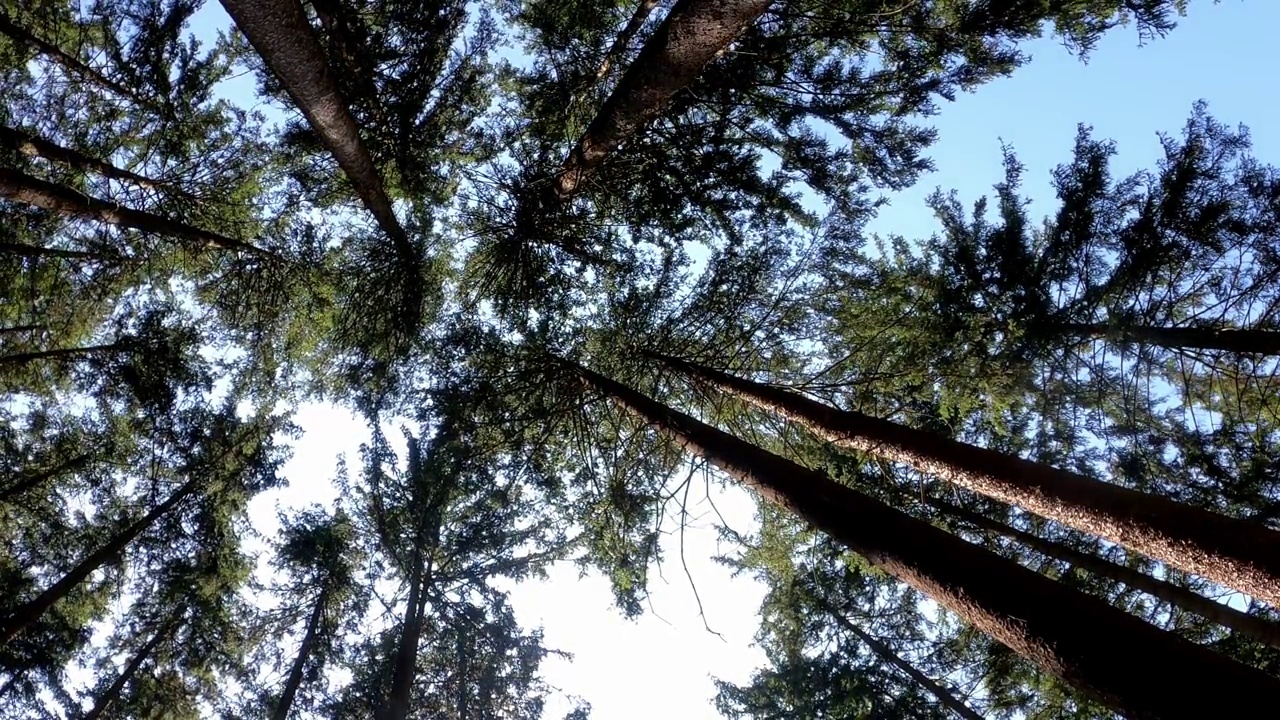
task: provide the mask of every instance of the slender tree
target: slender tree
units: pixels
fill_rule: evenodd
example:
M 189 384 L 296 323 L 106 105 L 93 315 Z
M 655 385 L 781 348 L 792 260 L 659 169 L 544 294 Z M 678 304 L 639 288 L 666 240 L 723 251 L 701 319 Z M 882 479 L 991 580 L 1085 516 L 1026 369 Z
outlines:
M 676 93 L 693 82 L 705 65 L 722 52 L 742 30 L 756 20 L 772 3 L 768 0 L 679 0 L 623 76 L 567 158 L 556 182 L 555 191 L 559 198 L 566 199 L 577 193 L 588 176 L 622 142 L 663 111 Z
M 134 653 L 116 678 L 101 695 L 95 698 L 93 707 L 83 715 L 83 720 L 96 720 L 108 712 L 120 699 L 127 685 L 134 680 L 144 663 L 148 661 L 159 646 L 171 637 L 186 609 L 177 607 L 169 620 L 154 631 L 150 639 Z
M 129 99 L 140 105 L 147 105 L 147 101 L 136 92 L 107 77 L 102 73 L 53 44 L 41 38 L 34 32 L 23 26 L 5 12 L 0 9 L 0 33 L 22 44 L 29 46 L 67 71 L 80 76 L 121 97 Z
M 920 590 L 1009 648 L 1131 718 L 1176 718 L 1198 713 L 1220 713 L 1237 704 L 1241 711 L 1280 692 L 1280 681 L 1151 626 L 1101 601 L 1070 589 L 808 469 L 705 424 L 579 365 L 568 367 L 586 384 L 674 438 L 683 448 L 703 456 L 743 484 L 834 537 L 875 566 Z M 1147 672 L 1132 673 L 1133 667 L 1143 667 Z
M 654 9 L 660 4 L 660 0 L 641 0 L 627 23 L 617 35 L 604 56 L 596 72 L 595 80 L 599 81 L 605 78 L 621 56 L 625 54 L 634 38 L 644 25 Z
M 649 356 L 686 375 L 709 383 L 799 423 L 835 444 L 905 464 L 978 493 L 1015 505 L 1083 532 L 1094 534 L 1225 586 L 1245 591 L 1264 601 L 1280 607 L 1280 534 L 1259 524 L 1222 515 L 1004 454 L 852 411 L 837 410 L 790 391 L 758 383 L 650 351 Z
M 7 148 L 28 156 L 39 157 L 65 164 L 71 167 L 144 188 L 155 189 L 168 187 L 166 184 L 113 165 L 109 163 L 76 150 L 64 147 L 33 134 L 17 129 L 0 125 L 0 148 Z
M 1064 335 L 1085 338 L 1094 338 L 1122 342 L 1151 344 L 1171 349 L 1221 350 L 1229 352 L 1280 355 L 1280 331 L 1248 328 L 1178 327 L 1159 327 L 1142 325 L 1093 323 L 1064 323 L 1050 328 Z
M 352 183 L 358 196 L 394 245 L 407 257 L 413 254 L 407 235 L 396 216 L 383 182 L 361 137 L 359 129 L 336 85 L 328 61 L 298 0 L 223 0 L 222 4 L 272 73 L 280 80 L 296 105 Z
M 17 478 L 0 488 L 0 503 L 10 502 L 14 498 L 50 480 L 83 467 L 89 463 L 93 456 L 89 453 L 79 453 L 48 468 L 28 473 Z
M 254 245 L 151 213 L 133 209 L 85 195 L 67 187 L 46 181 L 16 170 L 0 168 L 0 196 L 72 217 L 79 217 L 128 228 L 165 235 L 189 242 L 197 246 L 249 252 L 270 257 L 274 256 Z

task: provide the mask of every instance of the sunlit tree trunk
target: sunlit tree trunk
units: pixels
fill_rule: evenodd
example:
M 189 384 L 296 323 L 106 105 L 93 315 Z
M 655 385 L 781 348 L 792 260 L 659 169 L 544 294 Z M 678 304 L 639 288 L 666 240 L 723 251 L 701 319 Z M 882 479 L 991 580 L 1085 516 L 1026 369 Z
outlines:
M 1198 327 L 1166 327 L 1122 324 L 1114 325 L 1099 323 L 1066 323 L 1055 327 L 1060 333 L 1077 337 L 1105 339 L 1121 342 L 1150 344 L 1172 349 L 1187 349 L 1210 350 L 1272 355 L 1280 355 L 1280 332 L 1255 329 L 1221 329 Z
M 1191 590 L 1145 574 L 1139 571 L 1037 536 L 946 502 L 930 499 L 929 504 L 960 520 L 1011 539 L 1046 556 L 1062 561 L 1098 576 L 1119 582 L 1239 633 L 1276 648 L 1280 648 L 1280 624 L 1257 616 L 1245 613 L 1201 595 Z
M 555 191 L 559 198 L 566 199 L 577 193 L 588 176 L 625 140 L 662 112 L 676 93 L 693 82 L 708 63 L 727 48 L 734 38 L 753 22 L 772 4 L 770 0 L 679 0 L 627 70 L 612 93 L 606 100 L 567 159 L 556 181 Z
M 876 567 L 914 587 L 1019 654 L 1130 718 L 1226 717 L 1234 713 L 1254 714 L 1257 707 L 1268 707 L 1280 691 L 1280 680 L 1162 631 L 1098 599 L 1066 587 L 813 471 L 698 421 L 588 369 L 567 363 L 582 381 L 678 441 L 686 450 L 701 455 L 749 488 L 836 539 Z
M 356 122 L 339 91 L 325 54 L 298 0 L 222 0 L 222 4 L 271 72 L 276 76 L 317 135 L 336 160 L 363 203 L 392 242 L 404 253 L 413 253 L 406 234 L 395 215 L 383 182 L 362 139 Z
M 61 146 L 32 134 L 5 126 L 0 126 L 0 147 L 7 148 L 31 157 L 40 157 L 65 164 L 71 167 L 144 188 L 155 190 L 167 186 L 163 183 L 118 167 L 75 150 Z
M 606 53 L 596 73 L 596 81 L 601 80 L 607 76 L 617 58 L 625 53 L 634 37 L 644 25 L 654 9 L 660 4 L 660 0 L 641 0 L 628 22 L 617 36 Z
M 157 520 L 175 507 L 194 492 L 197 486 L 193 478 L 182 486 L 142 518 L 129 525 L 107 543 L 88 556 L 51 586 L 35 598 L 19 605 L 6 617 L 0 621 L 0 643 L 7 643 L 24 629 L 36 621 L 51 607 L 69 594 L 93 573 L 124 551 L 134 540 L 153 525 Z
M 205 246 L 226 250 L 239 250 L 270 256 L 271 254 L 247 243 L 160 216 L 87 196 L 73 189 L 45 181 L 18 171 L 0 168 L 0 196 L 72 217 L 77 217 L 163 235 Z
M 1048 466 L 851 411 L 841 411 L 795 393 L 655 353 L 647 353 L 670 367 L 799 423 L 832 443 L 902 464 L 976 492 L 1105 539 L 1280 607 L 1280 534 L 1260 524 L 1229 517 Z

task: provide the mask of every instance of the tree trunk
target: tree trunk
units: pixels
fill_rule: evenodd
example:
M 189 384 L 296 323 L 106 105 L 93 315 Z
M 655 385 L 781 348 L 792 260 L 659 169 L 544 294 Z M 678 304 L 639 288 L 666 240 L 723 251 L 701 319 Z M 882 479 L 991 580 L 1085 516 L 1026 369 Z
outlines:
M 641 0 L 627 24 L 617 36 L 605 54 L 596 74 L 596 82 L 606 78 L 615 60 L 621 55 L 625 53 L 632 40 L 644 25 L 653 10 L 660 4 L 660 0 Z
M 87 196 L 73 189 L 45 181 L 18 171 L 0 168 L 0 196 L 62 214 L 169 236 L 206 246 L 227 250 L 242 250 L 270 257 L 274 255 L 253 245 L 154 214 L 129 208 Z
M 223 6 L 269 69 L 279 80 L 318 136 L 334 157 L 364 204 L 390 239 L 401 252 L 411 256 L 413 252 L 405 232 L 397 219 L 383 182 L 360 135 L 359 129 L 332 76 L 328 61 L 298 0 L 221 0 Z
M 36 621 L 52 606 L 67 595 L 94 572 L 125 550 L 130 543 L 150 527 L 161 517 L 196 490 L 196 479 L 191 479 L 163 502 L 142 518 L 127 527 L 109 542 L 88 556 L 75 567 L 37 597 L 19 605 L 0 623 L 0 644 L 7 643 L 24 629 Z
M 106 259 L 99 254 L 87 252 L 43 247 L 18 243 L 0 242 L 0 254 L 10 254 L 28 258 L 43 257 L 96 261 Z
M 556 181 L 555 193 L 563 201 L 579 191 L 584 181 L 623 141 L 661 113 L 677 92 L 692 83 L 708 63 L 727 48 L 734 38 L 753 22 L 772 4 L 770 0 L 679 0 L 620 80 L 568 157 Z
M 1280 648 L 1280 624 L 1265 618 L 1245 613 L 1201 595 L 1191 590 L 1067 546 L 1010 526 L 982 515 L 940 500 L 929 499 L 928 504 L 957 519 L 1014 540 L 1044 555 L 1073 565 L 1101 577 L 1119 582 L 1186 611 L 1199 615 L 1213 622 L 1273 647 Z
M 107 352 L 116 352 L 126 348 L 119 343 L 73 348 L 61 348 L 49 350 L 10 354 L 0 356 L 0 366 L 21 364 L 41 360 L 73 360 L 84 356 Z
M 1134 325 L 1111 325 L 1103 323 L 1065 323 L 1057 326 L 1058 331 L 1065 335 L 1093 338 L 1105 338 L 1117 342 L 1142 343 L 1173 349 L 1196 349 L 1272 355 L 1280 355 L 1280 331 L 1273 331 L 1254 329 L 1220 329 L 1200 327 L 1165 327 Z
M 272 720 L 286 720 L 302 681 L 306 664 L 314 648 L 321 621 L 322 622 L 328 594 L 327 588 L 323 588 L 315 601 L 305 632 L 285 686 L 272 714 Z
M 118 700 L 127 684 L 134 678 L 142 665 L 172 630 L 176 623 L 176 618 L 181 615 L 181 611 L 177 611 L 173 617 L 154 633 L 151 639 L 133 656 L 117 678 L 101 697 L 97 698 L 93 707 L 83 716 L 83 720 L 96 720 Z
M 645 353 L 673 369 L 706 382 L 803 425 L 830 442 L 902 464 L 1081 531 L 1093 534 L 1227 587 L 1239 590 L 1280 608 L 1280 534 L 1259 524 L 1226 516 L 976 446 L 855 412 L 837 410 L 798 394 L 655 353 Z
M 0 503 L 8 503 L 11 499 L 36 487 L 50 479 L 85 466 L 92 457 L 89 453 L 83 453 L 50 468 L 33 473 L 20 478 L 12 484 L 0 489 Z
M 832 617 L 844 628 L 869 647 L 879 657 L 908 675 L 915 682 L 931 694 L 944 706 L 966 720 L 984 720 L 984 718 L 958 698 L 949 690 L 923 673 L 913 665 L 899 656 L 886 644 L 865 632 L 834 607 L 824 598 L 815 596 L 815 600 L 824 611 Z
M 98 71 L 52 44 L 47 42 L 16 22 L 2 10 L 0 10 L 0 34 L 4 34 L 19 43 L 27 45 L 68 71 L 81 76 L 121 97 L 126 98 L 140 105 L 147 106 L 148 102 L 134 91 L 106 77 Z
M 701 455 L 751 489 L 833 537 L 877 567 L 916 588 L 1016 652 L 1130 718 L 1166 718 L 1250 716 L 1280 697 L 1280 680 L 1162 631 L 1096 598 L 1068 588 L 826 477 L 656 402 L 631 389 L 580 366 L 571 366 L 581 380 L 677 440 L 685 449 Z
M 412 686 L 415 679 L 419 644 L 425 611 L 425 585 L 430 583 L 430 567 L 424 570 L 420 547 L 414 547 L 414 567 L 411 574 L 409 592 L 393 669 L 392 683 L 383 720 L 405 720 L 408 716 Z
M 7 126 L 0 125 L 0 147 L 7 148 L 30 157 L 40 157 L 65 164 L 71 167 L 144 188 L 151 189 L 159 189 L 168 187 L 163 183 L 118 167 L 75 150 L 61 146 L 39 137 Z
M 47 329 L 47 326 L 38 324 L 26 324 L 0 328 L 0 336 L 13 333 L 17 333 L 41 330 Z M 0 252 L 4 252 L 1 246 L 0 248 Z

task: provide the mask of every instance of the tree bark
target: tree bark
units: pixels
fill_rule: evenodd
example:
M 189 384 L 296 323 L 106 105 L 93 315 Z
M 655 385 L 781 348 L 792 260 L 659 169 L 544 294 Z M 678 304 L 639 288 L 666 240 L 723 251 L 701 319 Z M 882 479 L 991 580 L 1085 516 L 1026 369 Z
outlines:
M 82 453 L 52 467 L 22 477 L 12 484 L 0 489 L 0 503 L 8 503 L 11 499 L 32 489 L 53 478 L 70 471 L 79 469 L 87 465 L 92 456 L 88 453 Z
M 124 346 L 119 343 L 72 348 L 61 348 L 49 350 L 18 353 L 0 356 L 0 366 L 21 364 L 41 360 L 70 360 L 89 355 L 105 352 L 113 352 L 123 350 Z
M 323 617 L 328 595 L 327 587 L 322 589 L 316 600 L 296 657 L 292 665 L 288 679 L 272 714 L 272 720 L 286 720 L 291 710 L 294 700 L 301 685 L 306 664 L 313 650 Z
M 117 678 L 101 697 L 97 698 L 93 707 L 83 716 L 83 720 L 96 720 L 118 700 L 125 687 L 136 675 L 142 665 L 168 635 L 176 624 L 176 618 L 181 615 L 181 611 L 177 611 L 173 617 L 154 633 L 151 639 L 133 656 Z
M 1280 623 L 1240 611 L 1185 588 L 1090 554 L 1010 526 L 982 515 L 940 500 L 928 499 L 926 503 L 957 519 L 1014 540 L 1044 555 L 1078 567 L 1095 575 L 1119 582 L 1239 633 L 1276 648 L 1280 648 Z
M 69 216 L 94 220 L 105 223 L 170 236 L 196 244 L 227 250 L 242 250 L 270 257 L 277 256 L 253 245 L 160 216 L 87 196 L 71 188 L 48 182 L 15 170 L 0 168 L 0 196 Z
M 645 352 L 672 369 L 701 380 L 801 424 L 835 445 L 868 453 L 888 461 L 902 463 L 985 496 L 1006 502 L 1084 532 L 1093 534 L 1229 588 L 1240 590 L 1280 608 L 1280 534 L 1256 523 L 1221 515 L 1154 495 L 1144 493 L 851 411 L 837 410 L 793 392 L 755 382 L 656 353 Z
M 662 112 L 677 92 L 692 83 L 708 63 L 727 48 L 734 38 L 753 22 L 772 4 L 770 0 L 679 0 L 620 80 L 567 158 L 556 180 L 555 194 L 564 201 L 578 192 L 586 178 L 625 140 Z
M 382 720 L 405 720 L 408 716 L 412 686 L 415 678 L 421 632 L 425 611 L 425 585 L 429 584 L 431 572 L 429 567 L 424 570 L 420 547 L 414 547 L 414 567 L 411 574 L 409 592 L 393 669 L 392 685 L 388 697 L 386 711 Z
M 677 440 L 686 449 L 704 457 L 749 488 L 830 535 L 880 569 L 918 589 L 1019 654 L 1129 718 L 1227 717 L 1236 712 L 1248 716 L 1271 704 L 1280 692 L 1280 680 L 1162 631 L 1102 601 L 1066 587 L 804 467 L 702 423 L 588 369 L 568 364 L 582 381 Z
M 8 254 L 31 258 L 36 257 L 51 257 L 63 259 L 78 259 L 94 261 L 106 259 L 100 255 L 90 252 L 41 247 L 19 243 L 0 243 L 0 254 Z
M 1135 325 L 1111 325 L 1103 323 L 1065 323 L 1057 326 L 1058 331 L 1065 335 L 1093 338 L 1104 338 L 1119 342 L 1150 344 L 1172 349 L 1196 349 L 1272 355 L 1280 355 L 1280 331 L 1273 331 L 1254 329 L 1220 329 L 1200 327 L 1166 327 Z
M 54 45 L 42 39 L 32 32 L 19 24 L 0 9 L 0 34 L 4 34 L 15 41 L 29 46 L 69 72 L 79 75 L 117 95 L 144 106 L 150 104 L 136 92 L 108 78 L 98 71 Z
M 641 0 L 632 16 L 606 52 L 596 74 L 596 82 L 606 78 L 615 60 L 626 51 L 632 40 L 644 25 L 654 9 L 660 4 L 660 0 Z
M 269 69 L 280 81 L 297 107 L 336 160 L 363 203 L 400 252 L 412 255 L 412 247 L 403 228 L 396 217 L 384 184 L 362 139 L 357 125 L 332 76 L 327 58 L 298 0 L 221 0 L 223 6 Z
M 958 698 L 949 690 L 923 673 L 913 665 L 899 656 L 886 644 L 865 632 L 829 603 L 826 599 L 815 595 L 815 600 L 824 611 L 832 617 L 844 628 L 869 647 L 879 657 L 903 672 L 932 695 L 944 706 L 966 720 L 986 720 Z
M 109 542 L 85 558 L 75 567 L 37 597 L 18 606 L 0 622 L 0 644 L 7 643 L 23 630 L 35 622 L 52 606 L 67 595 L 94 572 L 102 567 L 111 559 L 125 550 L 130 543 L 149 528 L 159 519 L 196 490 L 196 479 L 191 479 L 146 515 L 127 527 Z
M 38 324 L 26 324 L 20 325 L 0 328 L 0 336 L 12 333 L 17 333 L 41 330 L 47 329 L 47 326 Z M 4 252 L 1 248 L 0 252 Z
M 32 134 L 13 128 L 0 125 L 0 147 L 7 148 L 31 157 L 40 157 L 65 164 L 71 167 L 137 186 L 149 189 L 157 189 L 168 188 L 166 184 L 113 165 L 75 150 L 61 146 Z

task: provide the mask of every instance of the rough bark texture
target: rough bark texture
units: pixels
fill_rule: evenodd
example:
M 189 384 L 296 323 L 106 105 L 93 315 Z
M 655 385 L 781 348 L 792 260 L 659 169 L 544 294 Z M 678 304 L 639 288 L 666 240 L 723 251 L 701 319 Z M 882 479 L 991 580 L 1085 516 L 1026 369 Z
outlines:
M 0 356 L 0 366 L 21 364 L 41 360 L 69 360 L 104 352 L 114 352 L 122 350 L 124 346 L 118 343 L 72 348 L 63 348 L 12 354 Z
M 662 112 L 676 93 L 694 81 L 705 65 L 726 49 L 734 38 L 761 15 L 771 5 L 771 0 L 679 0 L 620 80 L 617 86 L 601 107 L 574 149 L 570 153 L 557 179 L 555 192 L 562 201 L 576 194 L 589 174 L 626 139 Z
M 1136 570 L 1040 537 L 943 501 L 929 499 L 928 504 L 957 519 L 1014 540 L 1036 551 L 1089 572 L 1121 583 L 1263 643 L 1280 649 L 1280 624 L 1261 617 L 1245 613 L 1201 595 L 1191 590 L 1145 574 Z
M 1256 716 L 1259 708 L 1272 707 L 1280 692 L 1280 680 L 1162 631 L 1102 601 L 1066 587 L 812 471 L 658 403 L 629 388 L 580 366 L 571 366 L 581 380 L 679 441 L 687 450 L 703 456 L 749 488 L 829 534 L 882 570 L 913 586 L 1024 657 L 1130 718 L 1170 718 Z
M 0 503 L 6 503 L 13 498 L 30 490 L 53 478 L 74 470 L 78 470 L 88 464 L 92 456 L 87 453 L 82 453 L 71 458 L 50 468 L 23 476 L 15 482 L 0 489 Z
M 606 52 L 596 74 L 596 81 L 601 80 L 607 76 L 617 58 L 627 50 L 632 40 L 644 25 L 654 9 L 660 4 L 660 0 L 641 0 L 632 16 Z
M 40 157 L 65 164 L 71 167 L 148 189 L 158 189 L 167 186 L 163 183 L 115 166 L 72 149 L 61 146 L 39 137 L 7 126 L 0 126 L 0 147 L 7 148 L 31 157 Z
M 837 410 L 793 392 L 758 383 L 656 353 L 646 353 L 671 368 L 711 384 L 803 425 L 832 443 L 916 468 L 920 471 L 1110 541 L 1280 607 L 1280 534 L 1259 524 L 1222 515 L 1030 461 L 855 412 Z
M 83 720 L 97 720 L 119 699 L 125 687 L 136 675 L 141 666 L 164 640 L 172 630 L 176 622 L 172 619 L 156 631 L 148 642 L 133 656 L 117 678 L 100 697 L 96 699 L 94 706 L 83 716 Z M 175 613 L 174 618 L 178 617 L 181 613 Z
M 1273 355 L 1280 355 L 1280 332 L 1254 329 L 1222 329 L 1191 327 L 1170 327 L 1068 323 L 1058 327 L 1063 334 L 1083 337 L 1108 338 L 1114 341 L 1151 344 L 1172 349 L 1197 349 Z
M 0 33 L 5 35 L 18 42 L 29 46 L 73 74 L 79 75 L 119 96 L 129 99 L 140 105 L 148 105 L 148 102 L 134 91 L 108 78 L 98 71 L 22 26 L 5 13 L 0 10 Z
M 306 665 L 314 648 L 321 621 L 322 622 L 328 595 L 327 588 L 323 588 L 319 594 L 315 602 L 304 634 L 284 688 L 272 714 L 272 720 L 286 720 L 291 710 L 294 700 L 301 685 Z
M 200 245 L 226 250 L 242 250 L 268 256 L 273 255 L 253 245 L 154 214 L 129 208 L 87 196 L 70 188 L 45 181 L 18 171 L 0 168 L 0 196 L 62 214 L 169 236 Z
M 0 622 L 0 644 L 7 643 L 21 631 L 39 619 L 50 607 L 63 598 L 93 573 L 126 549 L 131 542 L 151 526 L 157 520 L 194 492 L 196 488 L 196 479 L 191 479 L 145 516 L 127 527 L 106 544 L 88 556 L 56 582 L 37 597 L 18 606 Z
M 362 139 L 357 125 L 331 74 L 327 58 L 298 0 L 221 0 L 223 6 L 269 69 L 280 81 L 297 107 L 336 160 L 363 203 L 393 243 L 403 252 L 412 253 L 406 234 L 396 217 L 384 184 Z
M 930 678 L 913 665 L 900 657 L 886 644 L 865 632 L 823 598 L 815 598 L 820 606 L 844 628 L 869 647 L 879 657 L 908 675 L 911 679 L 931 694 L 944 706 L 965 720 L 984 720 L 984 718 L 958 698 L 949 690 Z

